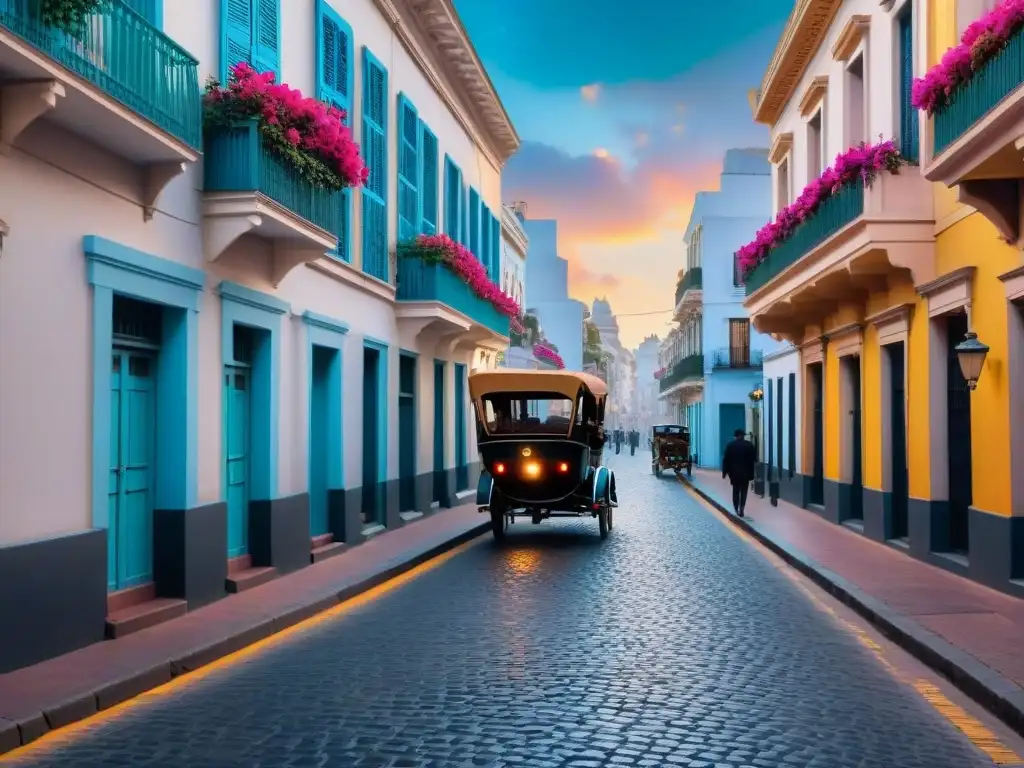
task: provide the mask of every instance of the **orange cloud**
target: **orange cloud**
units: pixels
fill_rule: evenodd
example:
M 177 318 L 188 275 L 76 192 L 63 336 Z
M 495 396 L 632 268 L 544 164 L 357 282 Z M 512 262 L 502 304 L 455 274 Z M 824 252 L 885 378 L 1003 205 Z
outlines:
M 602 88 L 600 84 L 596 83 L 595 84 L 585 85 L 580 88 L 580 93 L 583 100 L 592 103 L 597 102 L 602 92 Z

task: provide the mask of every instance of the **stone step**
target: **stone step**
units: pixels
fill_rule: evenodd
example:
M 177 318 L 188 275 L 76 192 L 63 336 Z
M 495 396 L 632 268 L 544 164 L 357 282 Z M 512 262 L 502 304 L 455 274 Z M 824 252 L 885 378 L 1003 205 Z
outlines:
M 132 605 L 109 613 L 106 620 L 106 638 L 111 639 L 116 639 L 184 615 L 187 611 L 187 604 L 185 600 L 170 598 L 157 598 Z
M 230 573 L 226 580 L 226 590 L 230 593 L 239 593 L 266 583 L 276 578 L 278 574 L 276 568 L 270 567 L 249 567 L 249 568 Z
M 312 537 L 311 542 L 311 549 L 314 550 L 316 549 L 332 543 L 334 539 L 332 532 L 318 535 Z
M 320 562 L 333 556 L 340 554 L 346 550 L 347 546 L 342 542 L 331 542 L 314 548 L 311 552 L 311 562 L 314 563 Z

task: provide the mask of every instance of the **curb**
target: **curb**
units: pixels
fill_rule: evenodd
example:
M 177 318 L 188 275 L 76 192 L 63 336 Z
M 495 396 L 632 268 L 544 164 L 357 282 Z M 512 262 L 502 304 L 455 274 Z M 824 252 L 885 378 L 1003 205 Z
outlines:
M 772 551 L 827 592 L 866 619 L 887 637 L 922 662 L 948 679 L 960 690 L 981 705 L 1020 735 L 1024 736 L 1024 691 L 1016 683 L 1000 674 L 971 655 L 948 642 L 910 618 L 906 617 L 829 570 L 795 548 L 781 544 L 761 531 L 747 519 L 739 518 L 705 491 L 684 477 L 683 485 L 707 502 L 732 523 Z
M 0 761 L 4 754 L 30 744 L 48 733 L 84 720 L 112 707 L 139 696 L 176 678 L 188 674 L 354 598 L 490 531 L 489 520 L 406 559 L 392 558 L 383 563 L 383 569 L 356 583 L 348 585 L 324 597 L 318 597 L 291 607 L 287 612 L 256 625 L 238 630 L 228 636 L 119 679 L 108 682 L 88 693 L 70 700 L 63 701 L 15 721 L 0 718 Z

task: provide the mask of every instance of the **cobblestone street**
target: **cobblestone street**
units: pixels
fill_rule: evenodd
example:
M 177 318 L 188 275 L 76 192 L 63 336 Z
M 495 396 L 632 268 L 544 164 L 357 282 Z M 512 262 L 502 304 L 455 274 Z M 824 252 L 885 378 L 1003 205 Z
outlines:
M 620 504 L 612 534 L 602 543 L 594 520 L 515 525 L 505 546 L 496 548 L 489 536 L 402 587 L 205 677 L 164 692 L 1 765 L 111 768 L 122 766 L 266 767 L 319 766 L 575 766 L 676 766 L 711 768 L 980 768 L 993 763 L 907 685 L 897 681 L 858 640 L 817 607 L 785 576 L 670 477 L 654 478 L 643 452 L 610 457 L 617 471 Z

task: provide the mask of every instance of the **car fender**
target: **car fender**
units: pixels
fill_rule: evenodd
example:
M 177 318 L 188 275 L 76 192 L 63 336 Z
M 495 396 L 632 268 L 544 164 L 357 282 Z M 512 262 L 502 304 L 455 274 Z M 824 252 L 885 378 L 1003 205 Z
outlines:
M 493 490 L 493 478 L 486 470 L 482 470 L 478 482 L 476 494 L 476 502 L 478 506 L 489 506 L 491 501 L 491 497 Z
M 592 504 L 596 504 L 601 500 L 613 500 L 609 493 L 614 494 L 614 476 L 611 470 L 604 466 L 598 466 L 594 472 L 592 484 Z

